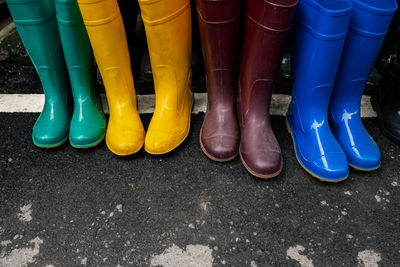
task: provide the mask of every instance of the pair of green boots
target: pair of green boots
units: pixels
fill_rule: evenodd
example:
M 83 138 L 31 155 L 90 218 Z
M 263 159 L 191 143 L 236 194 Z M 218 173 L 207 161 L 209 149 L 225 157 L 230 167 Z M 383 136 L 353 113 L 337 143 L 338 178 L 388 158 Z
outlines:
M 45 96 L 45 103 L 42 112 L 34 126 L 32 136 L 34 144 L 39 147 L 50 148 L 60 146 L 69 139 L 72 146 L 78 148 L 86 148 L 94 146 L 101 142 L 105 136 L 106 122 L 99 97 L 95 91 L 93 57 L 89 40 L 78 5 L 76 0 L 7 0 L 8 6 L 23 43 L 36 69 L 42 83 Z M 68 81 L 69 73 L 70 84 Z

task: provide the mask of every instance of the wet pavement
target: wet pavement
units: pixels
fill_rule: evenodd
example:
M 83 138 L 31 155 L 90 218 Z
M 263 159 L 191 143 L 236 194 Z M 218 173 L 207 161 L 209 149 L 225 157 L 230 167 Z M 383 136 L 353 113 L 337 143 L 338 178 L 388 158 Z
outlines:
M 204 156 L 198 143 L 200 129 L 204 114 L 193 114 L 191 133 L 183 146 L 168 156 L 154 157 L 141 152 L 131 158 L 119 158 L 109 152 L 104 142 L 94 149 L 77 150 L 66 144 L 55 150 L 36 149 L 31 140 L 31 131 L 38 113 L 0 113 L 0 248 L 0 266 L 240 266 L 400 266 L 400 147 L 382 134 L 375 118 L 363 119 L 364 124 L 382 150 L 382 167 L 375 172 L 365 173 L 351 170 L 349 181 L 337 184 L 322 183 L 310 177 L 296 162 L 290 135 L 286 131 L 283 116 L 272 116 L 272 125 L 282 149 L 285 165 L 281 175 L 271 180 L 262 180 L 252 177 L 244 168 L 238 158 L 228 163 L 215 163 Z M 0 93 L 40 93 L 40 87 L 31 68 L 23 62 L 26 72 L 16 71 L 2 61 L 0 65 Z M 145 125 L 149 123 L 150 115 L 140 115 Z M 137 82 L 138 91 L 145 89 Z M 24 78 L 15 77 L 20 73 Z

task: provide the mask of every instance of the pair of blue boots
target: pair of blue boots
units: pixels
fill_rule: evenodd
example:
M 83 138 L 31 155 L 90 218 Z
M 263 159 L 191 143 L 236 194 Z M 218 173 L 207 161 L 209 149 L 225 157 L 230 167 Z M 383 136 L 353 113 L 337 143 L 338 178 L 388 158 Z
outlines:
M 292 68 L 293 76 L 293 90 L 292 99 L 287 116 L 288 128 L 292 135 L 297 159 L 304 169 L 313 176 L 323 181 L 336 182 L 345 180 L 349 174 L 349 166 L 362 171 L 373 171 L 381 166 L 381 157 L 379 148 L 364 128 L 360 116 L 360 107 L 362 95 L 370 72 L 373 66 L 393 16 L 397 8 L 396 0 L 299 0 L 294 31 Z

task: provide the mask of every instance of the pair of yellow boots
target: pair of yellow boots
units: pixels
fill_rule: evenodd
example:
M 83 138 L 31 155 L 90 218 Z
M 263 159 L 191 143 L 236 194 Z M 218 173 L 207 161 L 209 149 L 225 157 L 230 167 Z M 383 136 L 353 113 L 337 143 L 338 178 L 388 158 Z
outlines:
M 78 0 L 79 5 L 99 69 L 103 79 L 110 111 L 110 116 L 106 136 L 106 142 L 108 147 L 114 154 L 122 156 L 130 155 L 139 151 L 144 143 L 146 152 L 156 155 L 168 153 L 181 144 L 189 134 L 191 110 L 193 103 L 193 94 L 191 88 L 191 57 L 192 49 L 190 0 L 139 0 L 142 18 L 145 25 L 145 29 L 154 79 L 156 100 L 154 113 L 146 135 L 137 110 L 137 103 L 125 30 L 118 5 L 116 0 Z

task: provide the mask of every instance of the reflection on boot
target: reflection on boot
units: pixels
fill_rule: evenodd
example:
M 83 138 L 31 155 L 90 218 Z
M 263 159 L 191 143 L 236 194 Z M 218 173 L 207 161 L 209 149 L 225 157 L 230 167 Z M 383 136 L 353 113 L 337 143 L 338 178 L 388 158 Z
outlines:
M 69 140 L 72 146 L 78 148 L 87 148 L 95 146 L 101 142 L 105 136 L 106 122 L 103 112 L 99 96 L 95 93 L 95 88 L 93 62 L 93 56 L 89 40 L 77 2 L 74 0 L 56 0 L 56 11 L 62 45 L 65 59 L 68 69 L 74 101 L 74 110 L 70 126 Z
M 37 1 L 25 0 L 7 0 L 7 4 L 23 43 L 36 69 L 42 84 L 45 96 L 45 102 L 42 112 L 39 117 L 34 126 L 32 136 L 34 144 L 39 147 L 50 148 L 62 145 L 68 138 L 69 127 L 71 116 L 72 105 L 71 94 L 69 87 L 66 68 L 61 45 L 56 17 L 56 13 L 54 0 L 41 0 Z
M 238 62 L 240 19 L 240 0 L 231 0 L 221 1 L 217 4 L 206 0 L 202 0 L 198 2 L 198 14 L 201 37 L 203 45 L 203 50 L 206 72 L 207 92 L 208 100 L 207 111 L 200 134 L 200 142 L 203 152 L 211 159 L 217 161 L 229 161 L 236 157 L 238 153 L 239 139 L 239 132 L 235 106 L 236 100 Z
M 294 31 L 292 68 L 293 72 L 293 88 L 292 99 L 287 116 L 288 128 L 292 135 L 297 158 L 302 167 L 313 176 L 321 180 L 331 182 L 337 182 L 347 179 L 349 172 L 346 156 L 332 133 L 328 121 L 328 107 L 348 28 L 352 5 L 350 1 L 346 0 L 331 1 L 303 0 L 299 4 L 296 14 L 296 21 Z
M 360 112 L 361 99 L 367 82 L 368 77 L 375 62 L 382 43 L 394 14 L 397 8 L 397 4 L 395 0 L 377 0 L 375 1 L 365 0 L 352 1 L 353 5 L 349 29 L 344 47 L 341 61 L 329 107 L 329 115 L 332 131 L 337 140 L 346 154 L 349 165 L 359 170 L 371 171 L 379 168 L 381 161 L 381 155 L 378 147 L 374 141 L 365 129 L 361 121 Z

